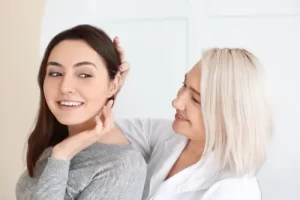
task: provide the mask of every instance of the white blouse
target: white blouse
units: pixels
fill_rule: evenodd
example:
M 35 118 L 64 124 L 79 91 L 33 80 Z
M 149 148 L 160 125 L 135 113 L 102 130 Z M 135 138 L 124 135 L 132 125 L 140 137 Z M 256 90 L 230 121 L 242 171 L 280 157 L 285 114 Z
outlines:
M 143 195 L 143 200 L 261 200 L 261 193 L 256 178 L 249 175 L 242 177 L 231 177 L 224 174 L 218 175 L 214 174 L 212 169 L 217 166 L 214 164 L 213 153 L 207 156 L 202 158 L 195 164 L 179 172 L 165 181 L 166 177 L 186 145 L 188 140 L 187 138 L 175 133 L 172 129 L 172 121 L 163 119 L 117 119 L 116 124 L 121 130 L 125 136 L 136 150 L 140 151 L 144 157 L 148 165 L 147 177 Z

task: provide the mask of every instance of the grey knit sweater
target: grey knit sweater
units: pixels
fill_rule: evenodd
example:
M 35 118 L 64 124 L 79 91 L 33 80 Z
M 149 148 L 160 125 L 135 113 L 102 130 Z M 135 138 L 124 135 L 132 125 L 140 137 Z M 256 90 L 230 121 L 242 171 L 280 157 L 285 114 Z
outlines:
M 17 200 L 95 200 L 141 200 L 146 176 L 146 165 L 143 157 L 138 153 L 131 149 L 130 145 L 111 145 L 96 143 L 77 154 L 70 162 L 55 159 L 50 157 L 52 148 L 46 149 L 37 163 L 35 171 L 35 177 L 31 178 L 26 171 L 22 174 L 17 183 L 16 188 L 16 196 Z

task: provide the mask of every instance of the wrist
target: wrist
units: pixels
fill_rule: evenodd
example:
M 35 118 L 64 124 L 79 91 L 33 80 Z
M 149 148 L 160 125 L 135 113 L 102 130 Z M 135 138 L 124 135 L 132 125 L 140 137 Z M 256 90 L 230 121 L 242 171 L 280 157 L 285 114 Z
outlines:
M 64 152 L 59 150 L 54 147 L 51 154 L 51 157 L 56 159 L 59 160 L 70 161 L 72 158 L 72 156 L 67 154 L 67 153 Z

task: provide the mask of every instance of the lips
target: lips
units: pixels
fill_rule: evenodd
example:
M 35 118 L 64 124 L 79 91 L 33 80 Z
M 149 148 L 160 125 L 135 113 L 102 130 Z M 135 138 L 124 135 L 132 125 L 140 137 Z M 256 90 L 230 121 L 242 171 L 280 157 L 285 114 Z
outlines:
M 182 116 L 181 114 L 177 113 L 175 114 L 175 118 L 179 120 L 188 121 L 188 119 L 187 118 Z

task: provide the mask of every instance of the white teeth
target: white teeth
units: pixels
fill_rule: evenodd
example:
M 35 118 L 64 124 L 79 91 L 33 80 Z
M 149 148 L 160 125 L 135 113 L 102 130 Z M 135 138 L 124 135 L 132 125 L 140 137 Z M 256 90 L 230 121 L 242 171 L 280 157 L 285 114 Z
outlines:
M 67 106 L 79 106 L 83 104 L 81 102 L 67 101 L 62 101 L 58 102 L 62 105 Z

